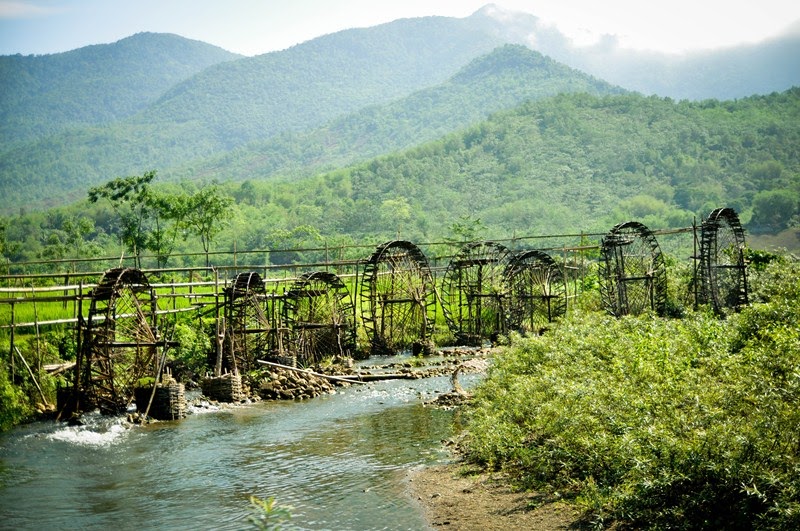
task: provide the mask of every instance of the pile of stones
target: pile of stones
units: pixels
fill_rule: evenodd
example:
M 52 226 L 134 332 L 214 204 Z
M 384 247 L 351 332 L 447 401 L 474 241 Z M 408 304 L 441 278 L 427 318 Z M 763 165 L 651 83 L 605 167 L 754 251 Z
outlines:
M 262 371 L 251 385 L 262 399 L 308 399 L 335 392 L 333 384 L 327 379 L 306 373 L 276 368 Z

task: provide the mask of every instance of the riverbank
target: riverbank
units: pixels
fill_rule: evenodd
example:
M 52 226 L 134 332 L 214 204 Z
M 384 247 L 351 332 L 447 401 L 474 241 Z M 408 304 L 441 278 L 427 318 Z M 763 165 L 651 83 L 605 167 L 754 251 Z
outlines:
M 413 468 L 407 476 L 408 495 L 419 505 L 430 528 L 465 531 L 520 530 L 552 530 L 581 529 L 587 527 L 580 520 L 580 511 L 563 500 L 548 499 L 534 492 L 515 492 L 504 475 L 471 469 L 460 463 L 456 463 Z
M 483 471 L 459 461 L 457 457 L 453 462 L 432 466 L 422 466 L 411 469 L 406 476 L 407 494 L 418 505 L 430 528 L 465 531 L 548 530 L 580 529 L 588 527 L 580 520 L 581 512 L 565 501 L 533 492 L 519 492 L 514 490 L 508 478 L 502 474 Z M 456 371 L 452 378 L 453 391 L 444 394 L 428 404 L 442 407 L 459 407 L 468 396 L 459 386 Z M 461 368 L 485 373 L 485 358 L 461 364 Z

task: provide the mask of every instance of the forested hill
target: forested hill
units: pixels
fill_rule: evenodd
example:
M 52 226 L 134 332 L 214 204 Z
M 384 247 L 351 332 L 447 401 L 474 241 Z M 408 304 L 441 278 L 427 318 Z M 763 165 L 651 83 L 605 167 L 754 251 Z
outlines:
M 80 124 L 97 124 L 108 123 L 133 115 L 155 101 L 176 84 L 214 64 L 242 57 L 202 42 L 168 34 L 141 33 L 110 44 L 94 45 L 63 53 L 38 56 L 0 56 L 0 144 L 7 144 L 57 133 L 68 127 Z
M 635 94 L 609 95 L 567 94 L 525 103 L 444 138 L 353 166 L 289 182 L 248 180 L 241 183 L 229 182 L 205 189 L 234 199 L 225 211 L 212 247 L 217 250 L 291 249 L 352 242 L 363 244 L 399 237 L 420 242 L 465 236 L 454 232 L 455 225 L 469 230 L 474 238 L 507 238 L 515 235 L 540 235 L 607 231 L 616 223 L 634 219 L 653 229 L 688 226 L 721 205 L 735 208 L 750 232 L 777 232 L 800 220 L 800 155 L 800 87 L 786 92 L 731 101 L 680 102 Z M 67 207 L 0 219 L 0 252 L 11 261 L 119 254 L 120 221 L 106 202 L 89 203 L 86 199 Z M 179 223 L 179 211 L 145 216 L 144 233 L 177 234 L 167 223 Z M 160 204 L 170 205 L 169 194 L 197 193 L 195 183 L 166 183 L 154 181 Z M 200 251 L 199 240 L 170 242 L 171 252 Z M 147 238 L 147 244 L 164 241 L 157 238 Z
M 489 52 L 503 42 L 501 38 L 477 26 L 471 18 L 428 17 L 401 20 L 369 28 L 347 30 L 321 37 L 279 52 L 218 64 L 178 84 L 140 114 L 107 126 L 76 129 L 5 150 L 0 155 L 1 212 L 22 204 L 29 208 L 61 204 L 66 200 L 79 198 L 91 186 L 117 176 L 141 173 L 144 168 L 170 168 L 231 150 L 250 141 L 267 139 L 283 132 L 309 130 L 362 107 L 386 102 L 443 82 L 474 58 Z
M 170 128 L 191 121 L 194 126 L 207 132 L 205 140 L 218 149 L 227 149 L 255 139 L 264 139 L 285 131 L 297 131 L 315 127 L 331 119 L 370 105 L 388 102 L 420 89 L 442 83 L 475 57 L 486 54 L 504 41 L 472 26 L 468 20 L 443 17 L 427 17 L 400 20 L 368 28 L 351 29 L 320 37 L 280 52 L 270 53 L 216 66 L 180 84 L 135 119 L 135 123 L 162 128 Z
M 197 122 L 212 111 L 194 109 L 197 119 L 173 116 L 171 122 L 126 124 L 60 135 L 7 153 L 0 162 L 0 171 L 9 177 L 1 181 L 0 211 L 10 211 L 22 202 L 29 207 L 55 198 L 62 203 L 67 198 L 79 199 L 92 186 L 118 176 L 141 173 L 142 168 L 162 168 L 161 173 L 166 179 L 173 174 L 186 179 L 242 180 L 277 175 L 306 175 L 318 169 L 344 165 L 430 140 L 485 118 L 492 112 L 513 107 L 525 100 L 554 95 L 561 92 L 581 91 L 596 94 L 620 92 L 620 89 L 559 64 L 519 45 L 507 45 L 473 61 L 444 83 L 383 105 L 374 105 L 307 132 L 286 133 L 236 151 L 228 156 L 203 161 L 216 151 L 226 151 L 207 137 L 221 134 L 228 126 L 221 124 L 200 126 Z M 220 99 L 213 115 L 229 121 L 237 111 L 229 110 Z M 242 118 L 229 123 L 239 127 L 262 126 L 266 123 Z M 244 112 L 247 102 L 229 95 L 230 107 Z M 307 95 L 285 96 L 282 101 L 298 101 L 320 92 L 312 88 Z M 226 70 L 244 62 L 237 61 L 212 68 Z M 281 113 L 275 100 L 270 116 L 274 119 Z M 284 115 L 303 110 L 284 109 Z M 170 171 L 179 164 L 185 165 L 178 171 Z M 295 122 L 292 118 L 284 128 Z M 315 121 L 324 113 L 321 109 Z
M 504 238 L 514 234 L 560 234 L 583 230 L 604 232 L 618 222 L 635 219 L 653 228 L 686 227 L 719 206 L 735 207 L 750 230 L 777 232 L 800 219 L 800 87 L 783 93 L 731 101 L 682 102 L 633 94 L 596 97 L 578 93 L 526 103 L 461 132 L 413 149 L 299 182 L 267 184 L 251 181 L 227 187 L 239 202 L 240 224 L 231 226 L 240 249 L 268 245 L 270 233 L 310 225 L 329 237 L 348 235 L 358 241 L 397 237 L 426 242 L 448 234 L 449 227 L 463 219 L 479 220 L 486 230 L 478 236 Z
M 524 101 L 545 98 L 561 93 L 582 92 L 598 95 L 625 92 L 619 88 L 567 67 L 521 45 L 505 45 L 484 56 L 475 59 L 443 84 L 416 92 L 404 98 L 382 105 L 371 106 L 333 121 L 310 132 L 285 134 L 265 142 L 251 143 L 219 158 L 193 163 L 190 168 L 164 173 L 165 178 L 233 180 L 266 179 L 271 177 L 296 178 L 334 167 L 340 167 L 426 142 L 485 119 L 494 112 L 515 107 Z
M 400 20 L 368 28 L 346 30 L 312 40 L 285 50 L 250 58 L 237 58 L 219 49 L 172 35 L 140 34 L 111 45 L 93 46 L 54 56 L 1 58 L 0 112 L 0 213 L 57 206 L 83 197 L 89 187 L 120 176 L 135 175 L 156 167 L 162 176 L 177 175 L 193 180 L 208 176 L 248 178 L 281 174 L 293 176 L 348 163 L 435 137 L 508 105 L 560 91 L 605 91 L 592 80 L 539 58 L 540 73 L 547 71 L 548 81 L 536 78 L 529 62 L 519 62 L 519 76 L 495 57 L 494 71 L 485 64 L 452 77 L 472 61 L 507 43 L 527 44 L 568 66 L 583 56 L 584 63 L 613 70 L 625 67 L 662 83 L 679 87 L 698 79 L 697 71 L 724 72 L 710 68 L 721 55 L 710 53 L 688 69 L 670 67 L 676 63 L 632 56 L 614 47 L 585 50 L 571 46 L 566 37 L 531 15 L 503 12 L 491 5 L 466 18 L 431 17 Z M 765 68 L 755 69 L 757 80 L 778 80 L 777 85 L 759 84 L 760 90 L 781 85 L 797 74 L 783 46 L 749 56 Z M 753 85 L 751 68 L 732 68 L 718 83 L 746 90 Z M 762 49 L 757 45 L 728 51 L 731 60 L 741 51 Z M 244 146 L 249 147 L 224 159 L 225 154 Z M 554 80 L 564 73 L 573 82 Z

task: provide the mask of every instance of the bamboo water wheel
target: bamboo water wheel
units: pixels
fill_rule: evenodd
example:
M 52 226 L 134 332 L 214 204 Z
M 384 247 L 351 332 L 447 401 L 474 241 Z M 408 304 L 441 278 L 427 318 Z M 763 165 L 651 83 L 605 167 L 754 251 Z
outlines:
M 537 250 L 529 250 L 514 255 L 505 271 L 509 292 L 507 319 L 508 330 L 516 330 L 524 333 L 539 332 L 557 318 L 565 315 L 567 307 L 567 289 L 565 280 L 561 269 L 547 253 Z
M 270 337 L 273 327 L 269 320 L 266 306 L 267 298 L 264 282 L 258 273 L 248 272 L 238 274 L 233 283 L 225 289 L 225 307 L 226 331 L 224 347 L 223 368 L 234 373 L 244 373 L 254 368 L 259 357 L 263 357 L 270 347 Z
M 736 212 L 730 208 L 720 208 L 713 211 L 703 222 L 701 228 L 700 267 L 701 303 L 711 304 L 715 312 L 719 314 L 737 310 L 748 304 L 748 293 L 746 267 L 744 255 L 745 243 L 744 232 Z
M 449 328 L 459 342 L 466 345 L 480 346 L 486 340 L 492 340 L 505 331 L 508 289 L 505 272 L 512 254 L 504 245 L 491 242 L 476 242 L 465 245 L 450 262 L 444 274 L 442 286 L 442 306 Z
M 126 408 L 134 399 L 134 390 L 141 379 L 148 377 L 155 378 L 158 373 L 159 358 L 158 349 L 166 347 L 166 342 L 160 339 L 157 326 L 157 304 L 154 292 L 145 276 L 140 270 L 131 268 L 119 268 L 106 271 L 99 284 L 90 292 L 91 303 L 83 334 L 83 339 L 78 366 L 80 371 L 77 383 L 77 395 L 88 402 L 87 406 L 100 408 L 104 412 L 117 412 Z
M 327 272 L 314 272 L 305 274 L 295 281 L 291 288 L 284 296 L 283 309 L 284 321 L 288 329 L 287 350 L 295 356 L 297 365 L 307 366 L 317 363 L 330 356 L 351 356 L 355 353 L 356 344 L 354 307 L 350 293 L 344 283 L 337 275 Z
M 380 245 L 366 262 L 360 291 L 362 320 L 369 340 L 371 354 L 391 354 L 402 350 L 423 348 L 432 336 L 435 319 L 435 290 L 434 281 L 427 260 L 418 247 L 407 241 L 392 241 Z
M 631 315 L 638 315 L 650 310 L 662 315 L 666 308 L 667 288 L 666 266 L 657 241 L 652 232 L 642 224 L 632 220 L 615 226 L 603 239 L 601 245 L 601 258 L 599 275 L 601 296 L 606 310 L 614 316 Z

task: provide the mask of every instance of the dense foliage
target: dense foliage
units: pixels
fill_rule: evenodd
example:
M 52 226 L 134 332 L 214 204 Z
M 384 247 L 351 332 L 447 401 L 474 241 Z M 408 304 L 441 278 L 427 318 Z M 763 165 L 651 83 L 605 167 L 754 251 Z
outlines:
M 631 94 L 604 96 L 576 94 L 529 102 L 460 132 L 412 149 L 339 170 L 294 181 L 219 183 L 216 194 L 230 198 L 213 250 L 254 250 L 309 246 L 346 241 L 368 244 L 399 236 L 420 242 L 446 238 L 453 224 L 464 218 L 481 220 L 486 238 L 606 231 L 621 220 L 636 219 L 651 228 L 686 227 L 721 205 L 735 208 L 750 231 L 775 233 L 799 223 L 800 163 L 795 146 L 800 145 L 800 89 L 730 102 L 707 101 L 694 103 Z M 88 204 L 82 202 L 70 207 L 6 218 L 0 225 L 0 242 L 4 256 L 12 261 L 84 257 L 90 252 L 117 256 L 124 237 L 117 217 L 106 203 Z M 175 232 L 170 252 L 204 251 L 201 239 L 186 231 Z M 179 185 L 166 183 L 153 187 L 165 196 L 193 195 L 205 187 L 186 180 Z
M 134 114 L 150 105 L 171 87 L 214 64 L 235 59 L 239 56 L 208 44 L 168 34 L 141 33 L 110 44 L 94 45 L 63 53 L 43 56 L 0 56 L 0 143 L 5 147 L 26 140 L 51 135 L 78 125 L 109 123 Z
M 498 37 L 470 27 L 464 20 L 432 17 L 421 19 L 407 19 L 372 28 L 348 30 L 318 38 L 283 51 L 216 64 L 181 82 L 176 83 L 134 116 L 103 126 L 75 127 L 66 133 L 37 137 L 34 141 L 4 146 L 0 158 L 0 210 L 16 205 L 54 198 L 56 191 L 85 193 L 86 189 L 117 175 L 139 174 L 146 168 L 166 169 L 228 151 L 249 141 L 264 140 L 281 133 L 306 130 L 367 106 L 392 101 L 419 89 L 441 83 L 474 58 L 486 53 L 504 41 Z M 113 93 L 106 93 L 97 102 L 113 99 Z
M 771 42 L 682 58 L 631 54 L 608 44 L 575 49 L 564 36 L 529 15 L 502 13 L 490 5 L 469 17 L 462 19 L 439 17 L 400 20 L 370 28 L 347 30 L 277 52 L 232 61 L 233 55 L 213 47 L 171 35 L 140 34 L 111 45 L 97 45 L 54 56 L 0 58 L 3 88 L 0 97 L 0 211 L 58 206 L 81 198 L 86 190 L 118 175 L 138 174 L 148 168 L 158 168 L 165 178 L 199 179 L 208 174 L 222 181 L 294 176 L 336 167 L 424 142 L 484 117 L 488 113 L 555 92 L 606 91 L 607 85 L 539 58 L 540 76 L 530 75 L 531 61 L 507 63 L 508 53 L 489 68 L 479 68 L 480 80 L 471 66 L 447 82 L 460 68 L 505 43 L 525 44 L 560 62 L 630 89 L 674 97 L 714 97 L 722 99 L 780 90 L 799 84 L 795 36 L 787 35 Z
M 444 83 L 418 91 L 406 97 L 386 104 L 370 106 L 307 132 L 285 133 L 267 141 L 253 142 L 220 157 L 194 163 L 189 167 L 172 170 L 172 174 L 188 179 L 197 174 L 224 180 L 266 179 L 308 176 L 318 171 L 347 165 L 431 141 L 485 119 L 494 112 L 515 107 L 525 101 L 541 99 L 563 93 L 583 92 L 596 95 L 619 93 L 623 90 L 569 68 L 520 45 L 505 45 L 472 61 Z
M 13 385 L 9 377 L 8 370 L 5 363 L 0 363 L 0 432 L 7 430 L 27 419 L 32 410 L 29 405 L 28 396 L 20 387 Z
M 800 523 L 800 316 L 800 262 L 780 261 L 771 264 L 756 282 L 757 303 L 725 321 L 704 312 L 691 312 L 681 320 L 666 320 L 648 316 L 616 319 L 593 312 L 574 312 L 544 336 L 518 340 L 496 359 L 487 379 L 480 385 L 472 412 L 466 448 L 468 459 L 491 468 L 507 470 L 521 486 L 577 499 L 597 525 L 618 521 L 651 528 L 718 529 L 796 529 Z

